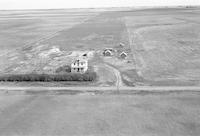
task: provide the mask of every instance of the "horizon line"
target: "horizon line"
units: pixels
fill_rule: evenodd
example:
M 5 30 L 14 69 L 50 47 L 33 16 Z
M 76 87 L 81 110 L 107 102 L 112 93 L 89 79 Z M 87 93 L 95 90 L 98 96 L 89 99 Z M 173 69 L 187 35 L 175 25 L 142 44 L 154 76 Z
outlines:
M 157 6 L 126 6 L 118 7 L 120 6 L 106 7 L 108 6 L 102 7 L 104 6 L 100 7 L 79 7 L 75 8 L 77 7 L 67 8 L 68 7 L 64 8 L 37 8 L 39 9 L 35 8 L 29 8 L 25 9 L 27 8 L 19 9 L 21 8 L 17 9 L 19 8 L 13 9 L 0 9 L 0 11 L 24 11 L 39 10 L 63 10 L 78 9 L 104 9 L 119 8 L 139 8 L 143 9 L 154 8 L 184 8 L 188 7 L 191 8 L 200 7 L 200 3 L 199 5 L 194 5 L 190 4 L 192 5 L 171 5 L 167 6 L 169 5 L 163 6 L 165 5 Z

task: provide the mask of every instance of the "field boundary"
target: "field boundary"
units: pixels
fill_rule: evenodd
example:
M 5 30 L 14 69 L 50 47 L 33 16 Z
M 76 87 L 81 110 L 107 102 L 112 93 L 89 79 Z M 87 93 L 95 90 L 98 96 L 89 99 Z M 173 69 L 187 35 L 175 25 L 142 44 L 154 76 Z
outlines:
M 125 86 L 117 88 L 116 86 L 104 87 L 95 87 L 90 86 L 90 87 L 83 86 L 71 87 L 73 86 L 67 87 L 16 87 L 4 86 L 0 86 L 0 92 L 9 91 L 38 91 L 36 92 L 45 91 L 76 91 L 85 92 L 106 91 L 139 91 L 156 92 L 164 92 L 187 91 L 195 91 L 200 92 L 200 86 L 145 86 L 131 87 Z

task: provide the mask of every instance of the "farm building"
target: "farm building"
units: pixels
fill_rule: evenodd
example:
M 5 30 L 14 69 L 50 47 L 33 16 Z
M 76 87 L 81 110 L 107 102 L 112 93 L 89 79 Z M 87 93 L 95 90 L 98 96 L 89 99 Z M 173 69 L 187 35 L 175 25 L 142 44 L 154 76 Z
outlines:
M 112 54 L 113 53 L 109 50 L 107 50 L 103 52 L 103 55 L 106 56 L 111 56 Z
M 88 69 L 88 61 L 84 59 L 80 58 L 76 59 L 71 65 L 71 72 L 74 73 L 85 73 Z
M 111 48 L 106 48 L 103 52 L 104 57 L 105 56 L 109 56 L 113 55 L 114 50 Z
M 120 58 L 125 59 L 127 57 L 127 53 L 123 52 L 121 53 L 120 54 Z
M 120 47 L 124 47 L 126 45 L 124 43 L 120 43 L 119 45 Z

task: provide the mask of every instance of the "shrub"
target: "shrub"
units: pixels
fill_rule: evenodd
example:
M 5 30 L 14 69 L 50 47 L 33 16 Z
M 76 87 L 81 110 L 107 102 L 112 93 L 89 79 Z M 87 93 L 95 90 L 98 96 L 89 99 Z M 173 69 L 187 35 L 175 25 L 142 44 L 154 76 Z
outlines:
M 71 71 L 71 66 L 67 65 L 64 65 L 64 66 L 57 68 L 55 72 L 58 73 L 67 73 L 65 72 L 70 73 Z
M 38 82 L 42 82 L 59 81 L 93 81 L 95 80 L 97 76 L 95 72 L 88 72 L 83 74 L 73 73 L 56 74 L 22 74 L 10 75 L 6 75 L 0 76 L 0 81 L 17 82 L 27 81 L 31 82 L 35 81 Z

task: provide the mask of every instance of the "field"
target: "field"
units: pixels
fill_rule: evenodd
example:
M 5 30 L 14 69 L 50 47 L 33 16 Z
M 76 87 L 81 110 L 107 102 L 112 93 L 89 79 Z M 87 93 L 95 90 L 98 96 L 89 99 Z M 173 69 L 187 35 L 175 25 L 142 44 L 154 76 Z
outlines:
M 119 85 L 122 86 L 139 86 L 143 85 L 160 86 L 168 86 L 199 85 L 200 78 L 199 44 L 200 44 L 199 37 L 200 33 L 199 24 L 199 15 L 200 9 L 197 7 L 185 8 L 169 8 L 147 9 L 98 9 L 56 10 L 20 11 L 3 11 L 0 15 L 0 41 L 1 45 L 0 70 L 0 74 L 6 74 L 48 73 L 52 74 L 59 67 L 71 63 L 73 59 L 85 53 L 89 53 L 89 65 L 95 69 L 99 77 L 96 85 L 105 86 Z M 106 48 L 112 48 L 116 51 L 112 57 L 104 57 L 101 52 Z M 124 50 L 128 55 L 126 59 L 120 59 L 119 54 Z M 124 47 L 119 47 L 120 42 L 124 44 Z
M 200 73 L 199 69 L 200 65 L 199 56 L 199 51 L 200 39 L 199 41 L 200 30 L 199 28 L 200 22 L 198 22 L 199 18 L 196 13 L 200 10 L 174 10 L 173 13 L 165 14 L 148 16 L 130 17 L 125 18 L 131 42 L 131 47 L 135 57 L 137 73 L 141 76 L 146 80 L 148 80 L 150 84 L 155 85 L 199 85 Z M 167 11 L 161 10 L 164 14 Z
M 104 135 L 115 136 L 117 135 L 122 136 L 198 136 L 200 132 L 200 96 L 199 92 L 193 92 L 187 91 L 183 93 L 166 93 L 160 90 L 160 93 L 148 93 L 142 92 L 134 95 L 125 93 L 120 95 L 111 94 L 93 95 L 89 93 L 69 95 L 67 91 L 60 94 L 54 95 L 43 94 L 41 89 L 41 92 L 36 94 L 34 92 L 30 92 L 24 95 L 20 95 L 20 91 L 15 94 L 0 94 L 0 135 L 9 136 L 22 135 L 20 136 L 33 135 L 42 136 L 44 135 L 55 136 L 67 135 L 86 136 L 90 135 L 95 136 L 106 136 Z
M 89 10 L 81 11 L 50 10 L 45 10 L 38 11 L 2 11 L 0 23 L 1 25 L 0 39 L 1 47 L 1 61 L 0 59 L 1 67 L 1 73 L 28 73 L 36 71 L 41 71 L 41 67 L 42 67 L 48 63 L 53 63 L 53 61 L 49 61 L 50 57 L 53 53 L 54 57 L 61 54 L 60 48 L 55 45 L 50 47 L 49 45 L 42 45 L 39 43 L 53 37 L 59 33 L 60 31 L 68 29 L 78 24 L 83 22 L 89 18 L 97 15 L 97 12 L 90 12 Z
M 90 136 L 198 136 L 200 132 L 200 93 L 199 89 L 200 81 L 200 26 L 200 7 L 178 7 L 174 8 L 133 9 L 129 8 L 112 9 L 90 9 L 46 10 L 12 11 L 0 11 L 0 76 L 7 74 L 15 77 L 17 75 L 33 75 L 37 79 L 39 75 L 45 75 L 54 77 L 57 69 L 67 66 L 75 59 L 86 54 L 89 64 L 89 68 L 97 74 L 97 79 L 93 82 L 79 82 L 73 81 L 63 82 L 0 82 L 0 135 L 10 136 L 23 135 L 21 136 L 34 135 L 42 136 L 47 135 L 52 136 L 57 135 Z M 106 48 L 113 48 L 113 55 L 109 56 L 104 56 L 102 51 Z M 128 56 L 124 59 L 120 57 L 120 53 L 124 51 Z

